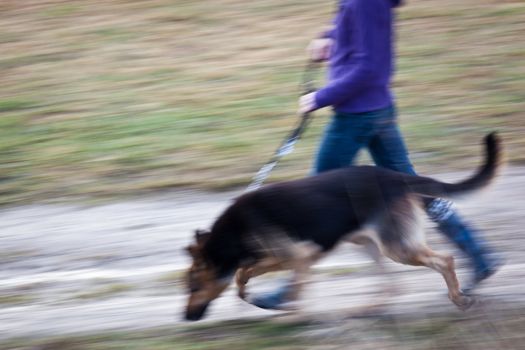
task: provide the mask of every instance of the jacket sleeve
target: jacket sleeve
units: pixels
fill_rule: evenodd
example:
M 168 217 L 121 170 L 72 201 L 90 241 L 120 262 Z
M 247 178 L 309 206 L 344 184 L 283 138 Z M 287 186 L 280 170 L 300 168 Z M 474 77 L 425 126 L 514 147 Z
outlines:
M 335 27 L 333 26 L 331 26 L 322 32 L 320 34 L 318 37 L 318 38 L 329 39 L 334 39 Z
M 352 56 L 352 62 L 347 72 L 333 80 L 323 88 L 317 91 L 315 97 L 316 107 L 321 108 L 332 105 L 337 105 L 344 102 L 352 97 L 377 71 L 377 56 L 376 51 L 378 51 L 376 36 L 377 31 L 373 30 L 378 20 L 377 10 L 373 5 L 374 1 L 366 0 L 355 1 L 353 6 L 344 9 L 342 15 L 344 20 L 338 25 L 343 25 L 351 32 L 354 49 Z

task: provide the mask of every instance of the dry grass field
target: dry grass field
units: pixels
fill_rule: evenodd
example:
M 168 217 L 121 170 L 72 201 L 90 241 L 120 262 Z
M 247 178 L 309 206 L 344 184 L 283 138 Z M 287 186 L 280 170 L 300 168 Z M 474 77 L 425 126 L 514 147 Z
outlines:
M 0 203 L 7 204 L 73 198 L 112 197 L 176 187 L 222 188 L 246 184 L 296 122 L 296 100 L 300 90 L 298 86 L 305 61 L 305 46 L 329 21 L 335 7 L 333 3 L 310 0 L 220 1 L 152 0 L 69 1 L 5 0 L 0 6 Z M 478 159 L 480 137 L 489 130 L 500 129 L 508 147 L 510 160 L 516 164 L 524 162 L 525 56 L 525 3 L 520 1 L 472 0 L 412 1 L 399 11 L 398 31 L 399 61 L 395 87 L 402 126 L 418 169 L 425 173 L 470 168 Z M 320 133 L 330 111 L 316 112 L 317 118 L 294 154 L 280 164 L 271 181 L 307 175 Z

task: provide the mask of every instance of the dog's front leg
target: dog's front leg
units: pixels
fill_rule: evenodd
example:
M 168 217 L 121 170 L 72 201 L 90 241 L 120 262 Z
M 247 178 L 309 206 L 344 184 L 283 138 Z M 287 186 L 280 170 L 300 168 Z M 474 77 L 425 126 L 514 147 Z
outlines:
M 310 276 L 310 265 L 305 264 L 294 269 L 293 273 L 292 280 L 288 294 L 285 299 L 291 302 L 298 301 L 301 293 L 307 283 Z M 298 309 L 298 305 L 294 308 Z
M 237 293 L 240 298 L 244 300 L 246 300 L 246 285 L 250 278 L 248 272 L 249 268 L 242 267 L 237 270 L 235 276 L 235 282 L 237 286 Z
M 322 255 L 320 247 L 310 242 L 304 242 L 304 243 L 296 246 L 294 250 L 294 260 L 292 268 L 293 271 L 292 282 L 285 298 L 284 299 L 290 302 L 298 301 L 300 294 L 306 285 L 311 274 L 311 267 Z
M 242 299 L 246 301 L 247 297 L 246 286 L 250 279 L 259 276 L 268 272 L 279 271 L 285 269 L 284 264 L 280 261 L 274 258 L 267 258 L 259 262 L 254 265 L 240 268 L 236 271 L 235 280 L 238 290 L 238 296 Z

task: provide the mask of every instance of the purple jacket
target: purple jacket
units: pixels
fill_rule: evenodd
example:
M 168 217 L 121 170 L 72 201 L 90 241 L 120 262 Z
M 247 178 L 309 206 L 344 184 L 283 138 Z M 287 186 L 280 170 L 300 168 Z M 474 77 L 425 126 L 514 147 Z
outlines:
M 334 39 L 334 45 L 331 52 L 328 84 L 317 92 L 315 97 L 317 108 L 333 105 L 335 112 L 352 113 L 367 112 L 391 106 L 393 98 L 390 91 L 390 82 L 393 70 L 393 14 L 392 8 L 399 5 L 400 0 L 340 0 L 339 10 L 334 21 L 335 26 L 333 31 L 329 32 L 328 36 Z

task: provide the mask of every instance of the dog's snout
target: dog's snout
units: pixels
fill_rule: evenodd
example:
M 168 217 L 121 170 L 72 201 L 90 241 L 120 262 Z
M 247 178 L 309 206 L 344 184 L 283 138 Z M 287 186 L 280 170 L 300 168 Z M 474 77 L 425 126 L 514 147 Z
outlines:
M 185 320 L 190 321 L 197 321 L 201 319 L 204 315 L 207 309 L 208 305 L 209 304 L 205 304 L 200 306 L 189 308 L 187 309 L 185 315 Z

